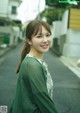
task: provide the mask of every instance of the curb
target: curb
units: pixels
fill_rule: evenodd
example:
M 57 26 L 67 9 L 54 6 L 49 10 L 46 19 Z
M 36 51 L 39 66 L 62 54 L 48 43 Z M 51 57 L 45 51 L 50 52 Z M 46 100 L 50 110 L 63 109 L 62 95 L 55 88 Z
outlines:
M 11 50 L 16 48 L 17 47 L 23 43 L 21 42 L 20 42 L 17 44 L 6 48 L 2 48 L 3 50 L 0 54 L 0 58 L 4 56 L 5 54 Z
M 66 67 L 67 67 L 80 78 L 80 67 L 77 66 L 77 62 L 76 64 L 72 59 L 72 61 L 69 59 L 62 56 L 60 58 L 61 63 L 62 61 L 63 63 Z
M 9 47 L 3 49 L 2 47 L 3 50 L 0 55 L 0 59 L 2 57 L 8 52 L 13 49 L 17 47 L 18 46 L 13 46 Z
M 6 48 L 8 49 L 5 49 L 1 52 L 0 57 L 3 57 L 5 53 L 7 53 L 10 49 L 11 48 Z

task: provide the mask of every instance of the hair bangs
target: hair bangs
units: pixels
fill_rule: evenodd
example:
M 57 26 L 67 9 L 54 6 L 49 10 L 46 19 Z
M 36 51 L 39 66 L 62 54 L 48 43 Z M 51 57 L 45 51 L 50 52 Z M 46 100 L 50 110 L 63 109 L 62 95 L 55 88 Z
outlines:
M 31 36 L 35 36 L 39 33 L 40 35 L 42 32 L 42 26 L 39 22 L 39 24 L 35 25 L 33 31 L 33 35 Z

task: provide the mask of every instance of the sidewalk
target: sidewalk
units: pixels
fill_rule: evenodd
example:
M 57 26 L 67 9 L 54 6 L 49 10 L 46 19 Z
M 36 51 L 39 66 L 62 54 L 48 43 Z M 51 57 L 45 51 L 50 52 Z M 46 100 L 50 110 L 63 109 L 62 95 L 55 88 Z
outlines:
M 12 49 L 18 46 L 19 44 L 16 45 L 3 47 L 0 47 L 0 57 L 4 56 L 4 54 L 5 54 Z
M 69 57 L 61 56 L 61 54 L 53 48 L 50 49 L 56 54 L 56 55 L 60 57 L 60 61 L 63 62 L 64 65 L 66 66 L 73 72 L 80 78 L 80 58 L 74 57 Z
M 61 56 L 60 59 L 63 63 L 65 66 L 66 66 L 73 72 L 80 78 L 80 61 L 79 63 L 80 59 L 80 58 L 75 58 L 77 57 L 73 58 Z
M 0 57 L 1 57 L 11 49 L 10 47 L 5 47 L 7 48 L 0 48 Z

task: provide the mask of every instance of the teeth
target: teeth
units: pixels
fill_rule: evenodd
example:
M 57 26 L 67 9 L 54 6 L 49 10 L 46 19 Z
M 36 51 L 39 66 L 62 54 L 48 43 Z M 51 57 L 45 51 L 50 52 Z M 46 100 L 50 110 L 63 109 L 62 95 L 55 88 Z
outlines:
M 49 47 L 47 46 L 49 45 L 45 45 L 41 47 L 46 48 Z

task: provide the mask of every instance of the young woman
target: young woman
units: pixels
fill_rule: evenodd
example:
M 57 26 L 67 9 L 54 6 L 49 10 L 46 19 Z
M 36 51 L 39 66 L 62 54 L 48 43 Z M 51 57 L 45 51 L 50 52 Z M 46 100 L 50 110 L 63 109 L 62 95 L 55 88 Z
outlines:
M 51 40 L 51 33 L 49 25 L 43 21 L 33 20 L 27 25 L 26 32 L 26 40 L 25 45 L 22 52 L 21 56 L 21 60 L 17 70 L 17 73 L 19 73 L 18 78 L 16 93 L 15 97 L 10 110 L 9 113 L 58 113 L 55 107 L 54 103 L 52 99 L 53 91 L 53 82 L 51 76 L 49 72 L 46 64 L 43 59 L 43 53 L 47 52 L 50 46 Z

